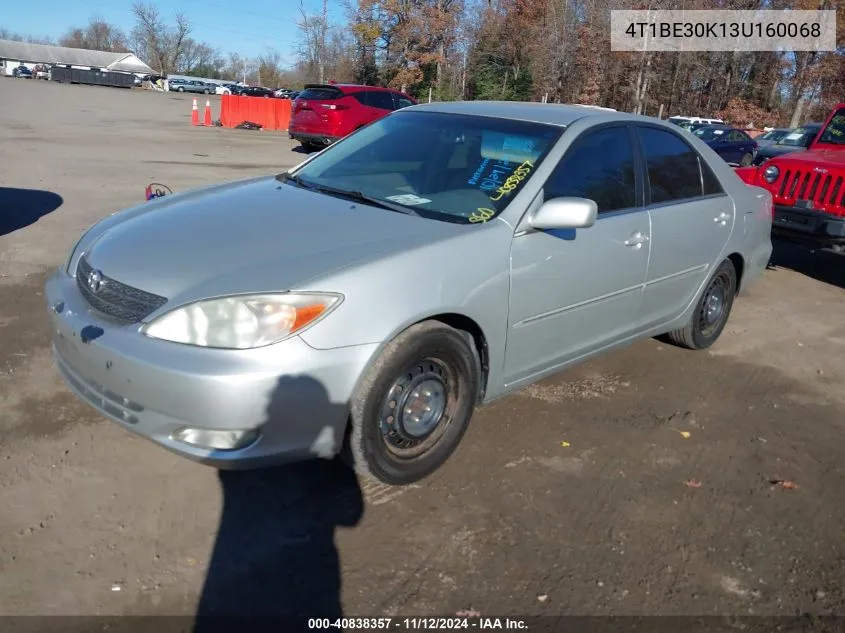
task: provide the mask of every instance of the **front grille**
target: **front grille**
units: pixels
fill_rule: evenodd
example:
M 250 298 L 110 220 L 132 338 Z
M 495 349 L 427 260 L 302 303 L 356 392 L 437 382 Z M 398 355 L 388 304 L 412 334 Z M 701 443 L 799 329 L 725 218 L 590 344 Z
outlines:
M 83 256 L 77 265 L 76 274 L 77 285 L 82 295 L 94 309 L 114 319 L 128 323 L 137 323 L 150 314 L 161 307 L 167 302 L 166 298 L 123 284 L 102 274 L 102 282 L 100 290 L 96 293 L 92 291 L 88 284 L 88 278 L 93 269 Z
M 812 203 L 812 208 L 821 208 L 827 206 L 832 206 L 838 210 L 845 208 L 845 176 L 799 169 L 786 169 L 777 192 L 778 197 L 783 198 L 792 206 L 804 206 L 800 203 Z

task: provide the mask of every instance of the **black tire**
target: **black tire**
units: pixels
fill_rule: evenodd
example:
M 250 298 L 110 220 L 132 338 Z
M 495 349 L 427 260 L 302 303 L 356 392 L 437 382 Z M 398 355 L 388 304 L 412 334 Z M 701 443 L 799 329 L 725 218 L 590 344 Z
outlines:
M 390 342 L 364 374 L 352 399 L 350 413 L 350 425 L 344 457 L 359 473 L 382 483 L 392 485 L 407 485 L 423 479 L 439 468 L 457 448 L 470 422 L 475 406 L 480 377 L 478 357 L 470 335 L 436 321 L 425 321 L 407 329 Z M 407 402 L 416 396 L 416 402 Z
M 183 87 L 179 86 L 181 87 L 177 87 L 177 91 L 180 92 L 185 92 L 185 91 L 184 87 Z
M 204 89 L 204 94 L 208 95 L 209 93 L 210 95 L 210 91 L 206 89 L 205 91 Z
M 745 167 L 751 165 L 753 158 L 752 154 L 748 153 L 747 153 L 742 156 L 742 157 L 740 161 L 740 166 Z
M 736 271 L 732 262 L 726 258 L 719 266 L 709 280 L 697 303 L 689 322 L 686 326 L 667 334 L 668 340 L 673 344 L 693 350 L 700 350 L 708 348 L 718 339 L 728 321 L 736 293 Z

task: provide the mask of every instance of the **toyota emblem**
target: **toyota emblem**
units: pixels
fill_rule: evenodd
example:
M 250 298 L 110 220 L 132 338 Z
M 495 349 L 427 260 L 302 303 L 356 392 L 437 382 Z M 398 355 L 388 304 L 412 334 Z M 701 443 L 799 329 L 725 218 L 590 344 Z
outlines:
M 88 288 L 95 294 L 99 293 L 105 283 L 103 275 L 100 270 L 92 270 L 88 275 L 86 280 Z

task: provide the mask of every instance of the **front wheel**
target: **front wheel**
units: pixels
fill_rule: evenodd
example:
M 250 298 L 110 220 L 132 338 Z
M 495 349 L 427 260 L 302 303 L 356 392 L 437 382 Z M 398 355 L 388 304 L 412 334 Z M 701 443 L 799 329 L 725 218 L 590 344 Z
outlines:
M 178 87 L 177 90 L 179 92 L 185 92 L 185 91 L 184 87 Z
M 667 334 L 669 341 L 676 345 L 690 349 L 699 350 L 708 348 L 718 339 L 728 320 L 736 293 L 737 284 L 735 267 L 731 261 L 726 259 L 718 267 L 708 282 L 687 325 Z
M 474 408 L 480 379 L 479 364 L 471 335 L 435 321 L 426 321 L 410 327 L 390 342 L 364 375 L 352 400 L 348 447 L 353 466 L 366 476 L 389 485 L 407 485 L 423 479 L 439 468 L 456 449 L 469 425 Z
M 752 154 L 748 153 L 747 153 L 742 156 L 742 157 L 740 161 L 740 166 L 745 167 L 751 165 L 753 158 Z

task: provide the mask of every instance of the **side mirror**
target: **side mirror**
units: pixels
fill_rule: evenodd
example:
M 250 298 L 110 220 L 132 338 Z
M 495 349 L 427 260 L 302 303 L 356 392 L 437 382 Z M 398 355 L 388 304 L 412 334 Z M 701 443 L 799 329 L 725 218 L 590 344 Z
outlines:
M 542 230 L 589 228 L 595 224 L 598 212 L 597 205 L 593 200 L 573 197 L 559 197 L 545 201 L 529 220 L 530 226 L 535 229 Z

